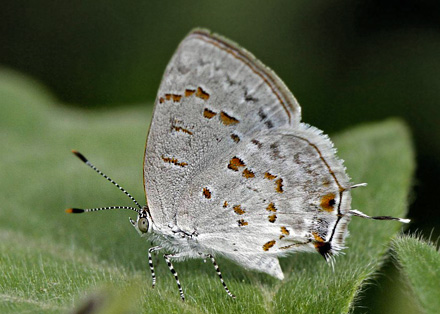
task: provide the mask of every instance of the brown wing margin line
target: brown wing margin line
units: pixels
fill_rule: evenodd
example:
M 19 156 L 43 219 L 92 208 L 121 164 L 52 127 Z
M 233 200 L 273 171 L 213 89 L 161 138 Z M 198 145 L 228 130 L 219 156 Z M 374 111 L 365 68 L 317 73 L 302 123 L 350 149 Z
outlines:
M 327 162 L 322 155 L 321 151 L 319 149 L 316 145 L 312 143 L 308 140 L 304 138 L 298 136 L 294 136 L 297 138 L 306 142 L 316 150 L 319 155 L 320 158 L 328 169 L 331 175 L 334 179 L 337 185 L 338 185 L 339 191 L 340 200 L 338 206 L 338 215 L 337 220 L 333 228 L 330 238 L 327 242 L 331 242 L 332 240 L 338 224 L 341 219 L 340 207 L 342 202 L 343 193 L 346 189 L 342 187 L 337 179 L 335 174 L 328 163 Z
M 288 116 L 289 124 L 291 123 L 291 116 L 284 102 L 281 97 L 266 77 L 266 75 L 262 73 L 259 69 L 253 66 L 252 61 L 248 59 L 245 55 L 241 54 L 236 48 L 225 42 L 220 40 L 219 38 L 215 38 L 211 37 L 207 34 L 202 32 L 196 31 L 190 35 L 199 35 L 199 38 L 204 41 L 212 44 L 232 55 L 236 58 L 240 60 L 248 66 L 253 72 L 259 76 L 266 82 L 278 99 L 282 105 Z
M 335 174 L 328 163 L 327 162 L 323 157 L 321 152 L 317 146 L 308 140 L 304 138 L 299 136 L 293 135 L 295 137 L 306 142 L 316 150 L 319 155 L 320 158 L 328 169 L 335 181 L 338 186 L 340 192 L 342 192 L 347 189 L 342 187 L 337 179 Z

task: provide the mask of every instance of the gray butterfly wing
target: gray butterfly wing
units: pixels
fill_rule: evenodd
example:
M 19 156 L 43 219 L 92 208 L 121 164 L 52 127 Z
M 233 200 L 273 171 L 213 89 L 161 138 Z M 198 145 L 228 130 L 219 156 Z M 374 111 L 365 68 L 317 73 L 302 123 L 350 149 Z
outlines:
M 341 161 L 336 158 L 333 146 L 329 139 L 315 128 L 300 124 L 297 128 L 279 129 L 275 131 L 263 131 L 252 136 L 211 161 L 205 169 L 194 177 L 178 204 L 177 226 L 189 233 L 196 233 L 199 250 L 223 254 L 245 267 L 268 273 L 281 279 L 283 275 L 279 266 L 276 256 L 300 250 L 316 250 L 327 258 L 343 247 L 349 216 L 345 215 L 350 208 L 349 180 Z
M 164 228 L 171 224 L 175 223 L 177 211 L 176 201 L 180 199 L 186 187 L 198 173 L 209 168 L 212 160 L 225 153 L 256 132 L 263 130 L 298 126 L 301 117 L 300 108 L 293 96 L 278 77 L 250 54 L 229 41 L 201 30 L 196 30 L 189 34 L 180 45 L 167 67 L 157 96 L 153 118 L 148 135 L 144 161 L 144 181 L 147 200 L 153 220 L 159 228 Z

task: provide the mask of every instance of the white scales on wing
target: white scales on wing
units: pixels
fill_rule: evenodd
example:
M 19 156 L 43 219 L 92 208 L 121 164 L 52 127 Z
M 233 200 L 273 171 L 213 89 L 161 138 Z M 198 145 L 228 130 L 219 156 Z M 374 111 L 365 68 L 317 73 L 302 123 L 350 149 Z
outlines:
M 147 139 L 144 162 L 144 183 L 148 205 L 142 206 L 124 189 L 100 171 L 79 152 L 73 152 L 85 163 L 114 184 L 134 201 L 137 207 L 117 206 L 88 209 L 70 208 L 67 212 L 78 213 L 120 208 L 138 212 L 137 220 L 129 220 L 141 236 L 149 238 L 157 245 L 147 251 L 154 287 L 156 279 L 151 254 L 155 251 L 166 250 L 164 257 L 177 283 L 182 300 L 184 293 L 170 259 L 191 258 L 210 258 L 227 294 L 234 297 L 227 287 L 215 260 L 215 255 L 223 255 L 245 268 L 260 271 L 283 280 L 284 276 L 277 257 L 297 251 L 318 251 L 328 262 L 343 248 L 349 220 L 353 216 L 382 220 L 397 220 L 405 223 L 410 220 L 383 216 L 371 217 L 350 207 L 351 199 L 350 190 L 363 184 L 352 185 L 328 137 L 320 131 L 301 122 L 301 109 L 293 96 L 278 77 L 248 52 L 226 39 L 203 30 L 194 30 L 183 40 L 167 67 L 157 96 L 153 118 Z

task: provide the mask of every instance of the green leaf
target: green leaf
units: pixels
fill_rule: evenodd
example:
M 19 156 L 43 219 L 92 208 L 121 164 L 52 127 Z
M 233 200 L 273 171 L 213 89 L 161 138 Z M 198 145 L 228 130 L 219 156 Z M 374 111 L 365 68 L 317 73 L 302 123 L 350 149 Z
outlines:
M 192 260 L 175 264 L 188 300 L 181 303 L 175 282 L 160 254 L 155 259 L 158 281 L 155 289 L 151 289 L 151 280 L 147 260 L 148 243 L 137 236 L 127 219 L 131 212 L 117 211 L 78 215 L 66 215 L 64 208 L 132 205 L 124 195 L 84 165 L 69 152 L 73 148 L 79 150 L 103 171 L 118 182 L 143 203 L 142 168 L 144 145 L 152 110 L 152 106 L 126 107 L 109 111 L 89 111 L 56 106 L 54 97 L 25 78 L 21 80 L 4 71 L 0 75 L 1 144 L 0 169 L 3 178 L 0 182 L 0 312 L 64 312 L 68 309 L 90 307 L 100 310 L 129 308 L 139 312 L 200 313 L 228 313 L 232 312 L 275 313 L 289 312 L 304 313 L 341 313 L 350 311 L 362 286 L 380 266 L 390 241 L 402 228 L 401 223 L 390 221 L 374 221 L 354 217 L 349 226 L 350 234 L 344 255 L 338 256 L 334 271 L 316 254 L 297 254 L 281 260 L 286 279 L 279 281 L 262 274 L 246 271 L 223 258 L 218 260 L 225 279 L 237 299 L 233 300 L 226 295 L 209 261 Z M 354 183 L 368 182 L 368 187 L 353 190 L 353 207 L 371 215 L 390 215 L 402 217 L 406 214 L 408 192 L 414 167 L 412 149 L 407 129 L 401 121 L 391 120 L 354 128 L 333 137 Z
M 397 260 L 402 272 L 405 276 L 424 313 L 438 313 L 440 306 L 440 253 L 434 244 L 415 236 L 402 236 L 394 240 L 392 246 L 396 260 Z

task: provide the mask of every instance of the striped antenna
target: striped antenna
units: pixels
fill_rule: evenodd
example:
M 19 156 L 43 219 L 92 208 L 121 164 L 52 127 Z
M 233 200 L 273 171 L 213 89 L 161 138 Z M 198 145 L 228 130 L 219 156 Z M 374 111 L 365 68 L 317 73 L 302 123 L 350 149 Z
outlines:
M 139 209 L 133 207 L 123 206 L 109 206 L 111 207 L 106 207 L 96 208 L 86 209 L 72 208 L 66 209 L 66 213 L 73 213 L 77 214 L 78 213 L 91 212 L 104 210 L 119 209 L 125 209 L 132 210 L 138 213 L 139 214 L 140 213 Z
M 132 195 L 131 195 L 123 188 L 113 180 L 102 172 L 91 163 L 90 163 L 86 157 L 79 152 L 75 150 L 72 150 L 72 154 L 73 152 L 78 158 L 95 171 L 117 187 L 117 188 L 123 192 L 137 205 L 139 209 L 142 209 L 142 206 L 136 201 Z M 129 208 L 123 208 L 126 209 L 131 209 Z M 121 208 L 123 207 L 119 207 L 117 208 Z M 95 210 L 99 210 L 101 209 L 97 209 Z M 108 208 L 103 208 L 106 209 Z M 91 211 L 93 210 L 88 210 Z
M 397 218 L 389 216 L 369 216 L 357 210 L 350 210 L 347 212 L 351 215 L 369 219 L 380 220 L 393 220 L 398 221 L 404 223 L 409 223 L 410 221 L 410 219 Z

